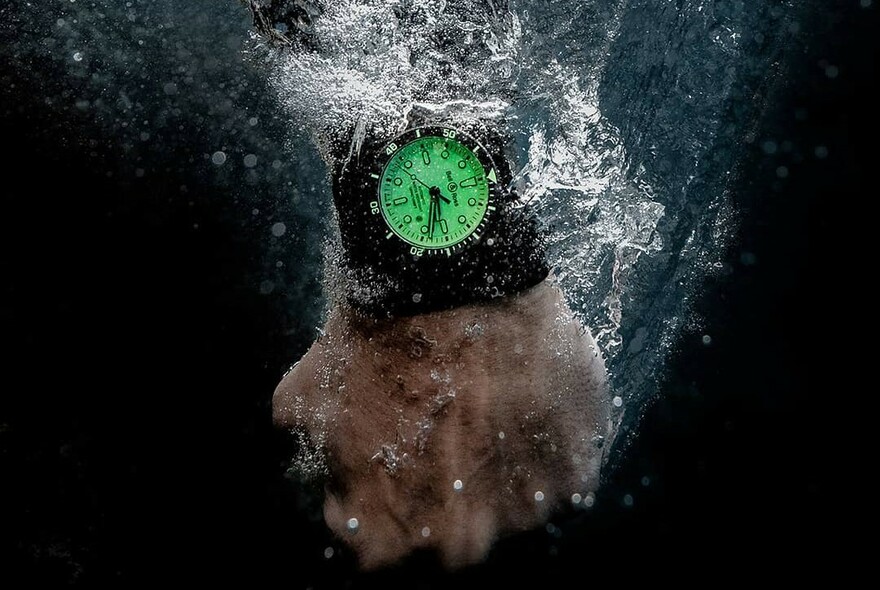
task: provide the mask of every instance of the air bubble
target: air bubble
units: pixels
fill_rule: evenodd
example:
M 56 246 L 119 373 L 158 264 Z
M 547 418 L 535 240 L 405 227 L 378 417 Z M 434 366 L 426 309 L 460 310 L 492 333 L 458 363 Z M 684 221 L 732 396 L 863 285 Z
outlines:
M 227 159 L 226 154 L 222 151 L 217 151 L 212 155 L 211 159 L 213 163 L 218 166 L 224 165 Z
M 453 484 L 453 487 L 455 491 L 459 491 L 460 492 L 463 488 L 463 482 L 460 480 L 455 480 Z
M 350 518 L 347 522 L 347 529 L 352 533 L 356 533 L 359 528 L 359 520 L 356 518 Z
M 270 280 L 265 280 L 261 282 L 259 290 L 262 295 L 269 295 L 274 291 L 275 287 L 275 283 Z

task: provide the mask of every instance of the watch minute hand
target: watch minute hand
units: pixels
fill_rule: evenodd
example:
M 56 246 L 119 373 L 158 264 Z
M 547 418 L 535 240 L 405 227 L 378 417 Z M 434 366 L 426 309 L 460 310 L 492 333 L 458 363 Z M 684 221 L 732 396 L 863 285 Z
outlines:
M 429 205 L 429 218 L 427 224 L 429 229 L 428 234 L 429 239 L 433 239 L 434 224 L 435 204 L 435 200 L 432 192 L 431 194 Z

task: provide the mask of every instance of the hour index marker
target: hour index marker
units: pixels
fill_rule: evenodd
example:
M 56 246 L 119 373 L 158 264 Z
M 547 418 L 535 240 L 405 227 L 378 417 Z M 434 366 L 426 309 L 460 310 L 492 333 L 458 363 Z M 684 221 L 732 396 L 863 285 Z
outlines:
M 472 176 L 472 177 L 459 181 L 459 186 L 463 188 L 468 188 L 477 186 L 478 183 L 483 181 L 483 178 L 478 176 Z

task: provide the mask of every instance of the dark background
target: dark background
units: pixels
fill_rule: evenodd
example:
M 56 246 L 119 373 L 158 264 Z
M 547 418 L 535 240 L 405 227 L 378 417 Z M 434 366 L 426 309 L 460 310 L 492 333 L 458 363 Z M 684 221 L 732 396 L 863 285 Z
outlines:
M 686 333 L 634 441 L 613 466 L 593 509 L 552 528 L 501 542 L 485 566 L 443 577 L 426 562 L 371 576 L 354 575 L 350 556 L 326 533 L 314 501 L 283 474 L 291 442 L 270 426 L 270 395 L 284 367 L 310 344 L 313 327 L 281 321 L 292 295 L 281 295 L 267 274 L 276 257 L 318 256 L 314 235 L 287 236 L 265 252 L 265 220 L 243 220 L 255 205 L 221 183 L 201 181 L 210 164 L 200 155 L 141 151 L 148 172 L 139 174 L 121 145 L 108 140 L 74 109 L 61 109 L 43 99 L 52 87 L 55 62 L 30 62 L 31 76 L 17 69 L 0 70 L 0 134 L 2 138 L 0 234 L 0 341 L 3 347 L 3 381 L 0 397 L 0 583 L 21 579 L 36 585 L 193 581 L 327 587 L 370 586 L 402 581 L 408 586 L 514 579 L 529 570 L 550 582 L 569 572 L 586 585 L 593 573 L 709 580 L 766 571 L 794 577 L 837 568 L 841 517 L 837 402 L 842 395 L 831 330 L 842 288 L 836 264 L 848 243 L 835 232 L 848 214 L 838 211 L 869 196 L 865 181 L 872 158 L 866 135 L 879 103 L 867 86 L 874 81 L 876 9 L 852 10 L 857 3 L 835 3 L 803 39 L 755 137 L 777 139 L 784 148 L 770 155 L 755 141 L 733 193 L 743 223 L 726 259 L 730 272 L 710 282 L 697 309 L 704 318 L 702 330 Z M 288 280 L 303 272 L 294 300 L 307 318 L 319 307 L 320 287 L 309 269 L 292 267 Z M 296 209 L 267 193 L 258 207 L 278 207 L 278 216 L 297 216 Z M 265 121 L 266 136 L 282 141 L 284 122 Z M 256 179 L 247 189 L 257 195 L 266 188 Z M 814 157 L 819 145 L 827 147 L 827 158 Z

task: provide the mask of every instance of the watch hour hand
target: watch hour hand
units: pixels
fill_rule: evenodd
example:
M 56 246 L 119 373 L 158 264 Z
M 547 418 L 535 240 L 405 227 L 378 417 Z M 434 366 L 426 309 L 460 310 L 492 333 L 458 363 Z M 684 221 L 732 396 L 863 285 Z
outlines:
M 452 202 L 449 199 L 442 195 L 441 191 L 440 191 L 439 187 L 433 186 L 435 187 L 430 187 L 429 192 L 432 197 L 436 199 L 441 200 L 448 204 Z M 439 201 L 438 204 L 439 206 Z

